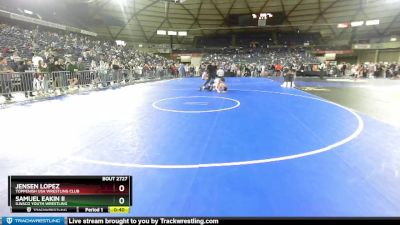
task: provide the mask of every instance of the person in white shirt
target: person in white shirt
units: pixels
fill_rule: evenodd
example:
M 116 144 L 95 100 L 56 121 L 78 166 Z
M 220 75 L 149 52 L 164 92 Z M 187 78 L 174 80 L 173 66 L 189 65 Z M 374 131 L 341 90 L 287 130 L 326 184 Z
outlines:
M 261 66 L 261 76 L 266 76 L 266 68 L 264 64 Z
M 184 65 L 185 73 L 186 76 L 191 74 L 188 73 L 190 72 L 189 67 L 189 66 L 190 65 L 186 64 Z
M 221 68 L 220 67 L 217 71 L 217 77 L 219 78 L 224 77 L 224 70 Z
M 136 73 L 138 74 L 139 78 L 143 78 L 141 77 L 143 72 L 143 68 L 139 63 L 136 67 Z
M 376 69 L 375 65 L 371 63 L 370 65 L 369 63 L 368 70 L 368 78 L 374 78 L 374 74 L 376 70 Z
M 34 54 L 32 58 L 32 63 L 35 69 L 38 69 L 39 67 L 39 61 L 42 61 L 43 63 L 43 58 Z
M 232 64 L 230 69 L 233 74 L 236 75 L 237 68 L 235 63 Z
M 200 67 L 198 64 L 196 67 L 195 65 L 195 70 L 196 76 L 200 76 Z

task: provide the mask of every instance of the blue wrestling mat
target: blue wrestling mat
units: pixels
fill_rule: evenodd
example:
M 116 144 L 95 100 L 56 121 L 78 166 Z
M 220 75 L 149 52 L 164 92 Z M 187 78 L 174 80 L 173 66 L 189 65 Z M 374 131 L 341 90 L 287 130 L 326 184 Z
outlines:
M 77 95 L 0 110 L 1 137 L 0 169 L 2 177 L 9 175 L 133 175 L 133 204 L 131 216 L 255 216 L 259 217 L 284 216 L 395 216 L 400 213 L 400 134 L 399 130 L 337 104 L 295 89 L 282 89 L 279 83 L 263 78 L 226 78 L 229 92 L 219 94 L 215 92 L 199 91 L 202 80 L 194 78 L 134 85 L 114 90 L 95 92 L 85 95 Z M 6 180 L 0 181 L 0 199 L 7 199 Z M 5 215 L 9 210 L 3 203 L 0 212 Z

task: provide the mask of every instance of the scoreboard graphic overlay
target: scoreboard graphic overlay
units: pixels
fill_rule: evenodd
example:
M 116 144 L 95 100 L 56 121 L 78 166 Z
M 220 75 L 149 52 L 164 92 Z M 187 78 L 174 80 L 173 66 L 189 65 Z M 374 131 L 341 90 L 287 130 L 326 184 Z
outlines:
M 128 213 L 132 204 L 132 176 L 8 176 L 8 187 L 9 193 L 8 198 L 8 205 L 11 209 L 12 213 L 100 213 Z

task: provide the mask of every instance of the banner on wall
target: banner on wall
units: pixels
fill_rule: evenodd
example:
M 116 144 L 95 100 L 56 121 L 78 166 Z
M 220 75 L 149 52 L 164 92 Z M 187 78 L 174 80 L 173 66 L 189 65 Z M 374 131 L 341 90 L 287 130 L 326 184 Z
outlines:
M 325 60 L 328 61 L 332 61 L 336 59 L 336 53 L 326 53 L 325 56 Z

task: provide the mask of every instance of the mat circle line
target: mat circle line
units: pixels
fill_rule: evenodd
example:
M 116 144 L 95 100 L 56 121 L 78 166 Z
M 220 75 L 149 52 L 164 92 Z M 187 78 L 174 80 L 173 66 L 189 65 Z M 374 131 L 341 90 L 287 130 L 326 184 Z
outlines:
M 296 154 L 277 157 L 244 161 L 223 162 L 219 163 L 190 164 L 147 164 L 125 163 L 111 162 L 99 160 L 95 160 L 82 158 L 78 157 L 69 157 L 69 161 L 70 160 L 78 162 L 95 164 L 100 165 L 121 167 L 134 168 L 168 169 L 194 169 L 216 167 L 224 167 L 239 166 L 259 164 L 282 161 L 300 158 L 309 156 L 325 152 L 332 150 L 353 140 L 360 135 L 364 128 L 364 122 L 360 116 L 352 110 L 346 107 L 330 101 L 323 99 L 304 95 L 290 94 L 292 93 L 276 92 L 272 91 L 256 90 L 230 89 L 233 90 L 247 92 L 255 92 L 276 94 L 292 96 L 304 98 L 318 101 L 327 103 L 336 106 L 345 110 L 349 112 L 357 119 L 358 125 L 357 129 L 353 133 L 347 137 L 339 141 L 327 146 L 317 149 L 301 153 Z
M 206 113 L 217 112 L 235 109 L 236 108 L 240 106 L 240 102 L 237 100 L 229 98 L 224 97 L 212 96 L 180 96 L 178 97 L 174 97 L 161 99 L 156 101 L 152 103 L 152 107 L 159 110 L 163 111 L 179 113 Z M 196 98 L 209 98 L 216 99 L 214 98 L 232 101 L 236 103 L 234 106 L 225 108 L 210 110 L 179 110 L 164 108 L 157 105 L 158 103 L 170 100 L 179 99 L 189 99 Z

